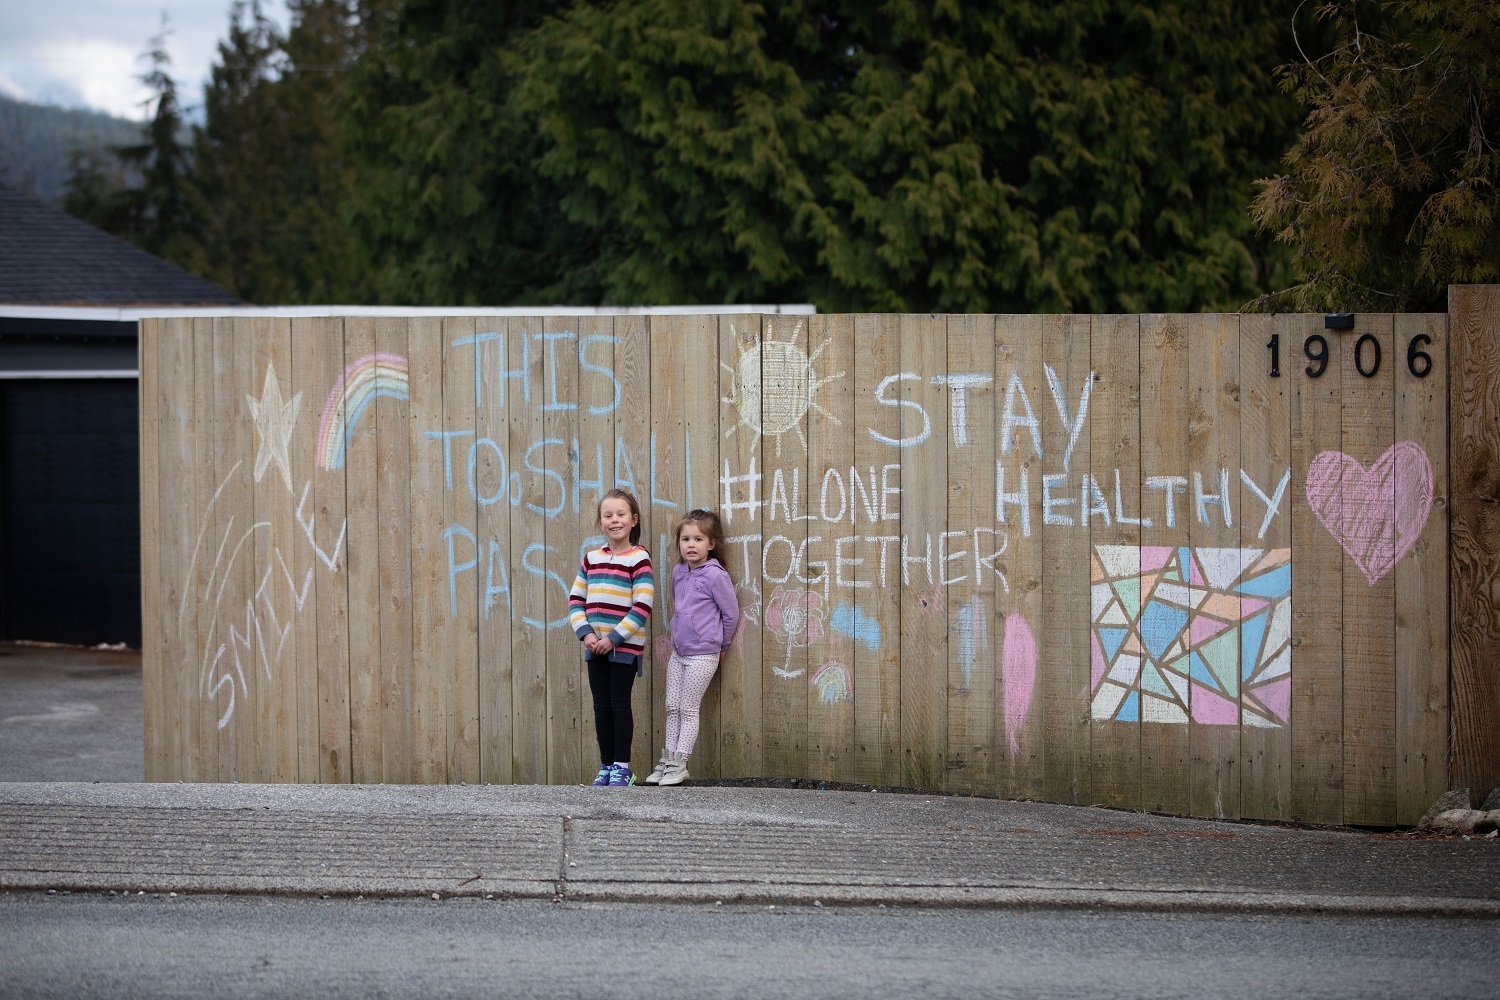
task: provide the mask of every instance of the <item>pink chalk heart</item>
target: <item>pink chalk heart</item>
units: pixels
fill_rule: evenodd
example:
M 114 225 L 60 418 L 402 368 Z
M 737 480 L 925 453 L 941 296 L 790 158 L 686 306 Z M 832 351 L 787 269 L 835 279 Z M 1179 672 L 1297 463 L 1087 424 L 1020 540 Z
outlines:
M 1388 448 L 1368 470 L 1356 459 L 1339 451 L 1323 451 L 1311 462 L 1306 479 L 1306 495 L 1315 515 L 1373 585 L 1383 578 L 1417 541 L 1430 514 L 1434 489 L 1433 471 L 1427 453 L 1414 441 L 1401 441 Z

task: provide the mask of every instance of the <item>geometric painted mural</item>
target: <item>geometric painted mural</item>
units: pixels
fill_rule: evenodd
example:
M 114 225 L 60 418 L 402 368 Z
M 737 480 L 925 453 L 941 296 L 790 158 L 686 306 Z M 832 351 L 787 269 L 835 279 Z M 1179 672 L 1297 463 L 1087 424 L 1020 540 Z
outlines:
M 1091 569 L 1091 718 L 1101 720 L 1237 726 L 1281 727 L 1289 722 L 1291 658 L 1290 640 L 1291 549 L 1258 549 L 1095 545 Z

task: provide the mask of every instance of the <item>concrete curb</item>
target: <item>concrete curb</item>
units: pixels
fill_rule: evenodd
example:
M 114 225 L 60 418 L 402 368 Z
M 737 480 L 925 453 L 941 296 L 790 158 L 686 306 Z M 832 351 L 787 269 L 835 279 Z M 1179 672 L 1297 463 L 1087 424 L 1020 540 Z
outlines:
M 177 878 L 149 881 L 39 872 L 30 874 L 8 873 L 0 882 L 0 892 L 45 892 L 206 895 L 254 895 L 345 898 L 411 898 L 523 900 L 600 904 L 732 905 L 799 907 L 903 907 L 937 909 L 1012 909 L 1167 913 L 1457 917 L 1500 920 L 1500 900 L 1221 892 L 1075 889 L 1066 887 L 1015 888 L 932 886 L 762 885 L 713 883 L 487 882 L 480 888 L 460 887 L 410 879 L 367 880 L 356 885 L 309 880 Z
M 1353 896 L 1320 897 L 1301 894 L 1263 894 L 1181 891 L 1093 890 L 1061 887 L 1041 888 L 785 885 L 769 886 L 695 885 L 568 883 L 563 900 L 585 902 L 711 903 L 790 906 L 904 906 L 930 908 L 1107 910 L 1131 912 L 1288 913 L 1410 916 L 1414 915 L 1500 918 L 1500 900 Z

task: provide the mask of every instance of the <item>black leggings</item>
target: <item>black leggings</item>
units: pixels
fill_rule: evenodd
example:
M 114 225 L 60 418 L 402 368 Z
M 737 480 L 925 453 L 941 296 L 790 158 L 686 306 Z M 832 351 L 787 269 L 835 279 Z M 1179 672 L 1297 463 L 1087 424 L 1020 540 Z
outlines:
M 611 662 L 605 657 L 586 654 L 585 659 L 594 707 L 596 733 L 602 763 L 629 762 L 633 737 L 633 717 L 631 703 L 631 694 L 636 674 L 636 665 Z

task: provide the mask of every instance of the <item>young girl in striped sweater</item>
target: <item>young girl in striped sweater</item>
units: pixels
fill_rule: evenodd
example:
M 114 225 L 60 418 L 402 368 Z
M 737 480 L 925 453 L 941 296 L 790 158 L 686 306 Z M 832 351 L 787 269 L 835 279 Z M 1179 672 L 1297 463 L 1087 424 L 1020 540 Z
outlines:
M 588 677 L 593 700 L 601 764 L 593 786 L 627 787 L 635 783 L 629 763 L 633 734 L 631 690 L 638 675 L 654 596 L 654 578 L 648 551 L 640 546 L 640 511 L 634 495 L 622 489 L 611 489 L 600 499 L 598 522 L 608 541 L 604 547 L 585 554 L 569 598 L 569 623 L 584 645 Z

